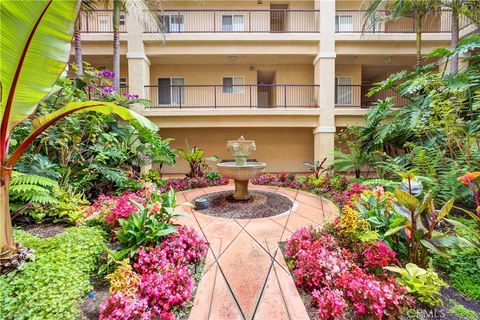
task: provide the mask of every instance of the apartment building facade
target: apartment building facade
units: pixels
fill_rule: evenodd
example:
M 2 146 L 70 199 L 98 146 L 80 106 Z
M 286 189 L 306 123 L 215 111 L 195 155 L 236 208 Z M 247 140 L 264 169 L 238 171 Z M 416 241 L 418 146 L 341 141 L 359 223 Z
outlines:
M 331 159 L 335 144 L 335 134 L 341 128 L 353 123 L 360 123 L 369 106 L 378 99 L 396 93 L 390 92 L 367 98 L 365 94 L 373 83 L 380 81 L 393 72 L 411 68 L 415 63 L 415 44 L 414 21 L 408 18 L 380 24 L 364 29 L 365 20 L 361 1 L 325 0 L 291 1 L 259 0 L 229 1 L 180 1 L 172 0 L 162 2 L 162 8 L 158 13 L 165 25 L 163 36 L 158 29 L 145 28 L 133 15 L 121 14 L 121 73 L 123 89 L 151 100 L 152 106 L 141 111 L 160 127 L 160 136 L 174 138 L 173 147 L 185 148 L 185 141 L 205 149 L 207 155 L 216 155 L 223 159 L 231 158 L 226 149 L 226 140 L 236 139 L 241 135 L 257 141 L 257 151 L 251 156 L 267 163 L 269 172 L 289 171 L 306 172 L 304 161 Z M 108 10 L 98 10 L 82 15 L 82 48 L 85 60 L 94 66 L 110 68 L 112 59 L 112 12 Z M 428 54 L 433 48 L 450 46 L 451 15 L 448 10 L 425 18 L 423 52 Z M 174 167 L 165 169 L 170 173 L 182 173 L 187 167 L 180 163 Z M 461 22 L 462 35 L 471 32 L 471 25 Z M 405 102 L 398 98 L 395 102 L 399 107 Z

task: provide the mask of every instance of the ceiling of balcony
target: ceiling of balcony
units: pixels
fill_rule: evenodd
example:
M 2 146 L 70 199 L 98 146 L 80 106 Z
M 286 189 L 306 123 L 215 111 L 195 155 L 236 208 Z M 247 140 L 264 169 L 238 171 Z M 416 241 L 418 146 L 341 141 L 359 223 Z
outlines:
M 229 55 L 197 55 L 193 56 L 183 55 L 170 55 L 151 57 L 150 59 L 153 64 L 253 64 L 251 65 L 260 64 L 312 64 L 314 56 L 298 55 L 238 55 L 233 52 Z

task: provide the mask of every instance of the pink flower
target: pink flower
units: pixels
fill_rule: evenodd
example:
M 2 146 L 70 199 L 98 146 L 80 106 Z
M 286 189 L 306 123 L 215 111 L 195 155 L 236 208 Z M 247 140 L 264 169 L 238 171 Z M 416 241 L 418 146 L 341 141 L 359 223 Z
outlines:
M 163 205 L 159 202 L 157 202 L 153 203 L 150 207 L 150 212 L 154 214 L 156 214 L 160 213 L 162 206 Z

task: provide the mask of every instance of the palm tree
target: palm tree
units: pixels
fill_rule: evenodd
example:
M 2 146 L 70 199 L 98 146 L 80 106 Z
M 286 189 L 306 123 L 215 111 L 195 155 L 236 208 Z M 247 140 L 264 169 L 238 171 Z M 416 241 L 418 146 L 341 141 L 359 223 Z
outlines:
M 443 0 L 441 4 L 444 7 L 451 9 L 452 15 L 451 38 L 451 50 L 455 49 L 458 45 L 459 37 L 459 27 L 460 17 L 463 16 L 470 18 L 475 24 L 476 20 L 478 23 L 478 15 L 480 7 L 480 1 L 476 0 Z M 450 68 L 451 73 L 458 73 L 459 56 L 456 54 L 451 57 Z
M 143 27 L 149 30 L 157 27 L 160 31 L 164 31 L 164 27 L 156 12 L 158 8 L 154 6 L 153 2 L 149 0 L 113 0 L 113 15 L 112 19 L 113 27 L 113 71 L 114 73 L 113 84 L 116 91 L 120 86 L 120 13 L 123 11 L 134 17 L 141 23 Z M 109 1 L 105 0 L 108 6 Z
M 422 58 L 422 44 L 423 22 L 428 13 L 437 12 L 442 0 L 367 0 L 366 3 L 364 30 L 365 30 L 382 22 L 397 20 L 404 17 L 409 17 L 415 20 L 416 46 L 416 65 L 417 69 L 421 66 Z M 385 10 L 390 13 L 383 16 L 376 13 L 380 10 Z
M 76 21 L 74 29 L 74 35 L 75 57 L 75 63 L 77 67 L 76 77 L 83 76 L 83 61 L 81 43 L 81 19 L 82 15 L 79 14 Z M 81 4 L 81 12 L 83 13 L 90 14 L 94 9 L 92 4 L 92 0 L 83 0 Z
M 54 123 L 68 115 L 77 112 L 96 111 L 108 114 L 114 113 L 126 120 L 137 120 L 143 125 L 155 130 L 156 128 L 150 121 L 128 109 L 106 102 L 91 101 L 70 103 L 48 114 L 36 115 L 36 110 L 41 101 L 49 94 L 56 93 L 53 89 L 55 82 L 63 72 L 69 59 L 74 26 L 80 9 L 80 1 L 48 0 L 38 0 L 34 1 L 4 1 L 0 7 L 0 44 L 0 55 L 2 59 L 0 66 L 1 99 L 0 104 L 0 263 L 0 272 L 4 263 L 8 263 L 18 249 L 13 238 L 11 219 L 9 209 L 9 195 L 12 170 L 17 161 L 30 144 L 45 130 Z M 11 135 L 13 129 L 28 119 L 32 119 L 30 134 L 22 141 L 18 141 L 16 149 L 9 153 Z

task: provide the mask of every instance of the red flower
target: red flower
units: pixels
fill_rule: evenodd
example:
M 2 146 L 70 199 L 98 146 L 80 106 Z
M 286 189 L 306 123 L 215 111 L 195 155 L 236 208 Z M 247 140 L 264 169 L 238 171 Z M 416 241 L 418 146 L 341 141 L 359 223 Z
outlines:
M 468 172 L 463 176 L 458 178 L 458 181 L 465 185 L 469 185 L 474 181 L 479 178 L 480 178 L 480 172 Z

